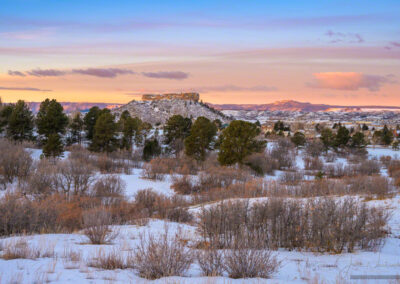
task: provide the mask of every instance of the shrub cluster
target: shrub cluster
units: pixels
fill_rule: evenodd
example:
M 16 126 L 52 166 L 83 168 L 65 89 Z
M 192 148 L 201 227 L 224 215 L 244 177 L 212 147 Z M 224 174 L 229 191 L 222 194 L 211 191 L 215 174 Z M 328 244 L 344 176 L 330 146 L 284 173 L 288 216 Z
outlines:
M 266 248 L 309 249 L 314 251 L 339 253 L 345 250 L 352 251 L 356 248 L 374 248 L 386 234 L 385 226 L 389 215 L 381 208 L 368 207 L 349 198 L 341 201 L 335 201 L 331 199 L 316 199 L 303 203 L 297 201 L 285 199 L 270 199 L 264 202 L 257 203 L 252 206 L 247 202 L 222 202 L 215 206 L 203 209 L 199 217 L 198 229 L 204 242 L 211 243 L 213 247 L 222 248 L 233 248 L 239 240 L 245 247 L 258 249 Z

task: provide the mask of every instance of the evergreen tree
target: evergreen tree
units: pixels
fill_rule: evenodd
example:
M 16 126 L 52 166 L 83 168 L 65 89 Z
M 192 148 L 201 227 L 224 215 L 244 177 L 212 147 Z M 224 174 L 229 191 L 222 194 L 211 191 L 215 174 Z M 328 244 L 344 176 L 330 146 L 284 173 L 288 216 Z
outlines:
M 94 128 L 93 138 L 89 148 L 91 151 L 100 152 L 111 152 L 115 150 L 117 146 L 118 141 L 116 136 L 117 132 L 117 125 L 114 120 L 114 116 L 108 111 L 101 114 L 97 119 Z
M 260 134 L 260 130 L 255 124 L 248 122 L 240 120 L 236 120 L 231 122 L 227 128 L 223 131 L 220 137 L 220 151 L 218 155 L 218 160 L 221 165 L 230 165 L 238 163 L 242 164 L 245 158 L 253 153 L 258 152 L 262 152 L 265 148 L 265 141 L 260 141 L 255 138 Z
M 38 133 L 45 136 L 47 138 L 52 134 L 64 134 L 66 127 L 68 124 L 68 118 L 63 111 L 63 107 L 55 99 L 51 100 L 47 99 L 41 103 L 40 108 L 37 114 L 36 118 L 36 122 Z
M 85 115 L 84 120 L 84 126 L 86 133 L 86 137 L 88 140 L 92 140 L 93 139 L 94 129 L 96 122 L 100 114 L 101 110 L 96 106 L 90 108 L 89 112 Z
M 120 128 L 122 132 L 123 135 L 121 141 L 121 148 L 124 149 L 128 150 L 132 150 L 133 144 L 133 137 L 135 137 L 136 142 L 140 141 L 140 135 L 141 121 L 138 117 L 132 118 L 129 113 L 130 112 L 124 111 L 121 115 L 119 122 Z
M 82 134 L 84 123 L 80 112 L 76 112 L 78 113 L 75 113 L 69 123 L 70 137 L 70 144 L 77 143 L 81 144 L 82 138 Z
M 362 131 L 366 131 L 369 130 L 369 127 L 364 123 L 362 127 Z
M 51 133 L 45 141 L 45 143 L 43 147 L 43 155 L 47 158 L 51 158 L 49 157 L 56 158 L 62 156 L 64 150 L 60 135 L 57 133 Z
M 291 139 L 292 143 L 294 143 L 297 147 L 302 146 L 304 146 L 306 142 L 306 140 L 305 135 L 301 132 L 296 132 Z
M 327 128 L 325 128 L 321 130 L 321 134 L 320 139 L 323 143 L 325 147 L 326 150 L 331 147 L 335 145 L 334 144 L 335 137 L 331 129 Z
M 164 134 L 166 139 L 165 143 L 170 144 L 176 140 L 180 139 L 183 140 L 189 135 L 192 124 L 192 123 L 191 119 L 182 117 L 181 115 L 172 115 L 167 121 L 164 127 Z
M 198 160 L 204 160 L 206 155 L 206 150 L 210 149 L 210 145 L 214 138 L 217 132 L 217 128 L 215 124 L 208 119 L 204 117 L 198 117 L 192 126 L 190 131 L 190 135 L 186 138 L 184 143 L 185 145 L 185 154 Z
M 32 113 L 27 105 L 23 100 L 19 100 L 12 109 L 11 113 L 8 120 L 7 135 L 10 138 L 16 141 L 31 140 L 33 137 L 33 132 L 34 122 Z
M 160 155 L 161 153 L 161 148 L 157 139 L 151 139 L 145 141 L 143 151 L 143 160 L 148 161 L 149 161 L 153 158 Z
M 364 148 L 368 144 L 365 138 L 365 137 L 364 133 L 360 132 L 355 132 L 351 138 L 351 147 L 354 148 Z
M 8 125 L 9 119 L 13 110 L 13 105 L 9 104 L 10 105 L 0 105 L 0 133 L 2 133 Z
M 334 143 L 336 147 L 343 147 L 347 145 L 350 139 L 350 133 L 348 129 L 345 127 L 340 125 L 337 127 L 339 127 L 335 138 L 335 142 Z
M 384 145 L 389 145 L 393 142 L 394 136 L 392 130 L 387 127 L 387 125 L 384 125 L 384 127 L 382 131 L 382 135 L 381 140 Z

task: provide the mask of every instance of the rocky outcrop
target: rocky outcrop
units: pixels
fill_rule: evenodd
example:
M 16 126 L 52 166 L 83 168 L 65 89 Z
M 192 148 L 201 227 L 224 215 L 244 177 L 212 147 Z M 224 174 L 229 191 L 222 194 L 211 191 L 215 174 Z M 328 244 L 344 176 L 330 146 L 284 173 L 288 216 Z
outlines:
M 199 101 L 199 93 L 169 93 L 167 94 L 146 94 L 142 95 L 142 100 L 145 101 L 164 100 L 175 100 L 173 99 L 186 100 Z
M 213 120 L 218 119 L 225 123 L 229 122 L 232 119 L 221 112 L 197 100 L 185 99 L 179 98 L 167 99 L 160 99 L 137 101 L 133 101 L 111 111 L 118 116 L 126 110 L 130 113 L 132 117 L 138 117 L 143 121 L 148 122 L 154 125 L 157 124 L 164 124 L 170 116 L 177 114 L 194 119 L 198 118 L 199 116 L 203 116 Z

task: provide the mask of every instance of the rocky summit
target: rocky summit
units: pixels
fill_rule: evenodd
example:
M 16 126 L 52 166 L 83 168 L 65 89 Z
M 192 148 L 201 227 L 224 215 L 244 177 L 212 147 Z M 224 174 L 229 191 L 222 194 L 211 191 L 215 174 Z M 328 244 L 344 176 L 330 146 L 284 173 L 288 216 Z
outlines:
M 224 123 L 228 122 L 232 119 L 221 112 L 199 101 L 199 93 L 179 93 L 177 94 L 145 95 L 143 95 L 141 101 L 134 100 L 126 104 L 112 110 L 112 112 L 118 116 L 124 111 L 127 110 L 132 117 L 138 117 L 143 121 L 153 124 L 164 124 L 167 120 L 167 119 L 173 115 L 182 115 L 183 117 L 187 117 L 195 119 L 201 116 L 207 117 L 211 120 L 219 119 Z

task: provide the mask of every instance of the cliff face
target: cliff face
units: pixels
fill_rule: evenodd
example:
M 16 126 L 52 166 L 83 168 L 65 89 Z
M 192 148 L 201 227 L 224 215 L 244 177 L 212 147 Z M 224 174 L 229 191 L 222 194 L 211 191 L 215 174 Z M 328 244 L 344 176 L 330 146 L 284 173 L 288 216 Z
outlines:
M 146 101 L 165 100 L 173 100 L 177 99 L 182 100 L 186 100 L 199 101 L 199 93 L 170 93 L 166 94 L 146 94 L 142 95 L 142 101 Z

